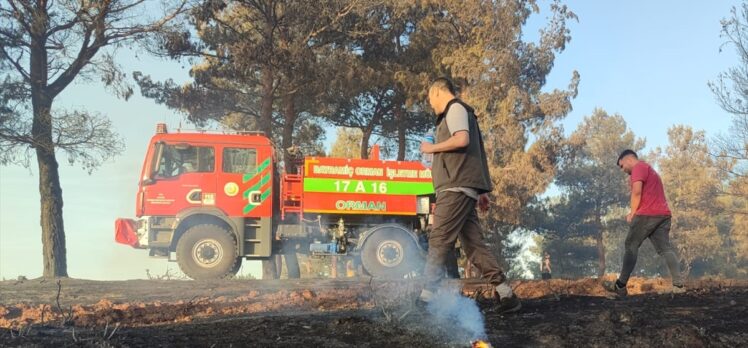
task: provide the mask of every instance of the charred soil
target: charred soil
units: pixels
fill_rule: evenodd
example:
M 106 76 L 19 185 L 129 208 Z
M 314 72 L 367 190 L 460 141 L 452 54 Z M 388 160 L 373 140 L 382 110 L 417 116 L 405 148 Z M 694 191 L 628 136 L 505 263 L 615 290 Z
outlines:
M 362 347 L 406 346 L 431 347 L 468 347 L 472 337 L 447 320 L 438 320 L 411 304 L 420 287 L 417 281 L 369 283 L 368 279 L 271 281 L 227 281 L 208 283 L 185 281 L 147 281 L 103 282 L 63 279 L 58 301 L 56 281 L 0 282 L 0 347 L 32 346 L 121 347 L 245 346 Z M 629 286 L 629 298 L 608 299 L 596 279 L 576 280 L 526 281 L 513 283 L 517 293 L 523 300 L 523 308 L 518 314 L 498 315 L 484 283 L 469 280 L 458 283 L 466 295 L 476 297 L 484 318 L 488 341 L 495 346 L 543 346 L 556 347 L 589 346 L 732 347 L 748 345 L 748 281 L 703 280 L 690 283 L 687 294 L 661 294 L 669 288 L 668 282 L 658 279 L 633 279 Z

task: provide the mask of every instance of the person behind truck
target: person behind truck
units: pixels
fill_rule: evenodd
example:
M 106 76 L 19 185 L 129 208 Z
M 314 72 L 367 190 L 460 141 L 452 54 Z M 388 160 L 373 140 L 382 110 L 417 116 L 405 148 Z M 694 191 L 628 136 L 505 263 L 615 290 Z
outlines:
M 548 280 L 552 278 L 551 272 L 551 267 L 550 256 L 548 252 L 544 252 L 544 256 L 542 261 L 541 262 L 541 278 L 544 280 Z
M 521 303 L 514 294 L 497 260 L 484 243 L 482 230 L 476 212 L 476 205 L 483 211 L 487 211 L 489 204 L 488 194 L 492 189 L 483 142 L 477 119 L 472 108 L 457 97 L 453 83 L 448 78 L 439 78 L 432 83 L 428 91 L 428 100 L 437 117 L 436 122 L 435 143 L 421 142 L 421 152 L 433 155 L 432 177 L 436 199 L 433 228 L 428 237 L 429 247 L 425 271 L 426 285 L 416 302 L 422 306 L 432 300 L 445 274 L 444 269 L 447 256 L 454 248 L 457 237 L 461 242 L 461 246 L 467 257 L 479 270 L 482 276 L 494 286 L 499 296 L 498 311 L 503 313 L 516 311 L 521 308 Z

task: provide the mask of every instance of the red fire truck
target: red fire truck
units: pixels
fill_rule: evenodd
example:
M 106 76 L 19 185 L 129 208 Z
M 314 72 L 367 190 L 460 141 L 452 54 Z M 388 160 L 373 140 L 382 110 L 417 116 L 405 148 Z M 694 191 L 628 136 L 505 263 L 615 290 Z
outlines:
M 348 255 L 358 259 L 366 272 L 376 277 L 400 278 L 418 269 L 425 255 L 426 238 L 424 232 L 428 223 L 433 189 L 430 170 L 418 162 L 380 160 L 376 149 L 369 160 L 302 156 L 295 167 L 279 174 L 271 140 L 259 133 L 167 132 L 165 125 L 159 124 L 149 146 L 143 165 L 137 194 L 135 219 L 117 219 L 115 226 L 115 241 L 149 251 L 150 256 L 167 258 L 178 263 L 184 273 L 194 279 L 211 279 L 229 277 L 237 272 L 243 260 L 267 260 L 292 245 L 294 251 L 320 257 Z

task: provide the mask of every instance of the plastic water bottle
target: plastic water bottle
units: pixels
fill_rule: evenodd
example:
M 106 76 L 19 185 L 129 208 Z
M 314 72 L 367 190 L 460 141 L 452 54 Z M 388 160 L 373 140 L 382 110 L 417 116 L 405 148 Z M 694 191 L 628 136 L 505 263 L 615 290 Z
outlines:
M 425 167 L 430 168 L 431 168 L 433 159 L 433 154 L 429 153 L 423 153 L 422 156 L 422 163 Z M 424 136 L 423 141 L 429 143 L 434 144 L 435 140 L 433 129 Z

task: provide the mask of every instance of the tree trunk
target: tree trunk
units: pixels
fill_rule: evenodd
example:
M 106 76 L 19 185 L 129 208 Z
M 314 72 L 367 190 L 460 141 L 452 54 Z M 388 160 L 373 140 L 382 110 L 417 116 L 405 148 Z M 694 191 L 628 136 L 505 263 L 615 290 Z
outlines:
M 368 125 L 362 128 L 361 155 L 361 159 L 369 159 L 369 145 L 371 137 L 375 128 L 380 125 L 385 115 L 386 111 L 382 107 L 383 100 L 379 99 L 375 108 L 375 111 Z
M 39 188 L 41 208 L 40 221 L 42 233 L 44 277 L 67 277 L 66 249 L 63 219 L 63 201 L 52 131 L 52 121 L 51 110 L 53 97 L 47 89 L 48 77 L 48 58 L 46 48 L 46 32 L 48 28 L 48 18 L 46 14 L 46 2 L 39 2 L 37 11 L 42 13 L 38 13 L 32 25 L 30 48 L 30 71 L 33 118 L 31 130 L 36 154 L 39 172 Z
M 292 250 L 285 250 L 284 256 L 286 261 L 286 265 L 287 275 L 288 279 L 300 279 L 300 269 L 298 259 L 296 253 L 295 248 Z
M 406 153 L 407 148 L 406 135 L 406 128 L 403 109 L 399 105 L 395 107 L 395 114 L 397 126 L 398 148 L 397 161 L 404 161 Z
M 37 146 L 36 151 L 39 173 L 39 188 L 41 204 L 41 217 L 40 221 L 42 232 L 42 237 L 44 261 L 44 269 L 43 274 L 44 278 L 59 277 L 67 277 L 66 250 L 63 217 L 63 204 L 62 191 L 59 178 L 58 167 L 53 147 L 50 141 L 49 146 Z M 37 124 L 37 119 L 35 115 L 33 124 Z
M 262 95 L 261 98 L 260 123 L 259 128 L 264 134 L 272 139 L 272 119 L 274 95 L 274 75 L 270 67 L 265 67 L 261 72 Z
M 296 173 L 294 159 L 288 154 L 287 149 L 293 145 L 293 132 L 298 115 L 295 108 L 295 96 L 290 94 L 283 97 L 284 111 L 284 122 L 282 132 L 282 144 L 284 156 L 284 163 L 287 173 Z M 286 262 L 287 276 L 290 279 L 300 278 L 299 266 L 295 248 L 283 247 L 283 253 Z M 277 274 L 280 276 L 280 266 Z M 276 261 L 282 263 L 281 258 Z
M 273 139 L 272 115 L 273 111 L 274 91 L 274 84 L 275 78 L 273 68 L 270 64 L 266 64 L 261 70 L 260 82 L 262 87 L 260 119 L 260 129 L 268 138 Z M 268 260 L 262 261 L 263 275 L 263 279 L 276 279 L 278 276 L 276 270 L 274 257 L 271 256 Z M 263 38 L 268 50 L 267 54 L 272 54 L 274 26 L 270 23 L 265 23 L 263 30 Z
M 281 141 L 284 155 L 284 163 L 286 170 L 286 172 L 291 173 L 295 172 L 293 160 L 287 153 L 287 149 L 293 145 L 293 132 L 297 116 L 295 108 L 295 99 L 293 95 L 287 95 L 283 97 L 284 117 L 284 123 L 282 129 L 282 137 Z
M 262 263 L 262 279 L 277 279 L 278 277 L 276 271 L 275 256 L 273 255 L 267 260 L 263 260 Z
M 278 278 L 281 278 L 283 265 L 283 260 L 282 255 L 275 255 L 275 260 L 276 274 Z
M 371 136 L 373 131 L 373 127 L 369 126 L 362 129 L 362 137 L 360 149 L 361 151 L 360 153 L 361 159 L 368 159 L 369 155 L 369 144 Z
M 606 267 L 605 251 L 605 247 L 603 242 L 603 238 L 602 231 L 598 234 L 597 238 L 598 260 L 599 258 L 598 273 L 598 277 L 603 277 L 605 273 Z
M 602 278 L 605 274 L 606 266 L 605 250 L 604 239 L 603 241 L 604 236 L 602 222 L 599 214 L 597 217 L 597 224 L 598 232 L 596 238 L 598 253 L 599 264 L 598 267 L 598 277 Z
M 261 79 L 262 89 L 260 122 L 259 129 L 268 137 L 272 139 L 272 118 L 274 94 L 273 85 L 274 78 L 273 73 L 270 67 L 265 67 L 261 72 Z M 262 279 L 277 279 L 278 275 L 277 276 L 274 257 L 272 256 L 267 260 L 263 260 L 262 263 L 263 274 Z

